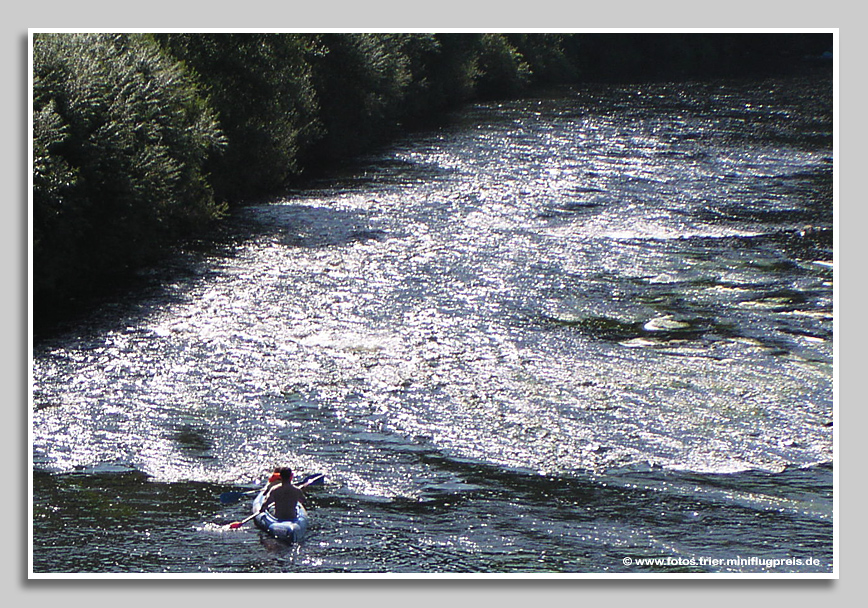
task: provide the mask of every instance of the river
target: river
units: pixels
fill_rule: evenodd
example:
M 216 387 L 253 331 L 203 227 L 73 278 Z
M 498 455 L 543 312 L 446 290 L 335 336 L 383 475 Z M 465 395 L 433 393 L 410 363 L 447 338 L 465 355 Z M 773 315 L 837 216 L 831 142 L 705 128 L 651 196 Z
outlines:
M 593 86 L 564 89 L 527 99 L 469 106 L 436 130 L 413 133 L 351 167 L 273 200 L 244 206 L 229 220 L 224 237 L 141 276 L 139 288 L 99 304 L 86 316 L 34 342 L 32 365 L 33 573 L 624 574 L 681 573 L 831 573 L 833 568 L 833 234 L 831 73 L 818 72 L 773 79 Z M 249 503 L 221 504 L 221 491 L 255 488 L 278 463 L 325 476 L 326 484 L 309 489 L 311 526 L 305 542 L 289 547 L 250 526 L 228 532 L 224 525 L 249 514 Z

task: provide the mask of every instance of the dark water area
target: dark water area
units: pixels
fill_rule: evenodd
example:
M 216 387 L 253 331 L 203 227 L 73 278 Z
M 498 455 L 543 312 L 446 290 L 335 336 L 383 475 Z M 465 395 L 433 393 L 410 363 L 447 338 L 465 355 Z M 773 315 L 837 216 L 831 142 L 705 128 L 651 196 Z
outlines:
M 831 73 L 817 72 L 757 80 L 596 86 L 556 91 L 538 98 L 470 106 L 437 131 L 413 134 L 349 170 L 235 214 L 225 238 L 206 251 L 180 256 L 136 293 L 104 303 L 63 331 L 36 340 L 33 353 L 33 573 L 830 573 L 833 565 L 833 237 Z M 287 463 L 302 473 L 323 472 L 327 484 L 309 489 L 311 526 L 305 542 L 291 547 L 251 527 L 228 532 L 224 525 L 249 514 L 249 503 L 221 504 L 221 491 L 255 488 L 274 465 Z

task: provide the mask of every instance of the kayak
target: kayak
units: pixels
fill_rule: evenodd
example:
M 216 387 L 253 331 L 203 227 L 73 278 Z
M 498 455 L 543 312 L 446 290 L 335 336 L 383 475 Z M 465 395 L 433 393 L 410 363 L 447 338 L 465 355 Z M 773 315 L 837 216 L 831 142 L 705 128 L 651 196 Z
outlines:
M 306 534 L 308 523 L 308 515 L 302 504 L 298 503 L 296 509 L 296 518 L 291 520 L 279 520 L 269 511 L 258 513 L 266 497 L 266 489 L 263 489 L 253 501 L 252 509 L 255 514 L 254 525 L 276 538 L 290 542 L 300 542 Z

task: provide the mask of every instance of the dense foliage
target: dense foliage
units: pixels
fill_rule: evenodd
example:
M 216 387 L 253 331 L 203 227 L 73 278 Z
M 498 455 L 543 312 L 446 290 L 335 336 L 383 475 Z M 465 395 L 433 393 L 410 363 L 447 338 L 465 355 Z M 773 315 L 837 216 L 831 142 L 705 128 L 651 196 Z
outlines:
M 320 113 L 316 93 L 312 85 L 311 58 L 317 53 L 311 40 L 301 36 L 270 34 L 175 34 L 158 36 L 165 49 L 198 75 L 207 88 L 210 103 L 219 115 L 221 128 L 230 143 L 224 154 L 212 159 L 210 166 L 213 184 L 222 198 L 235 199 L 274 191 L 299 172 L 299 153 L 321 136 Z
M 95 34 L 37 35 L 33 47 L 33 281 L 36 300 L 63 296 L 92 288 L 95 282 L 153 260 L 167 245 L 221 212 L 203 169 L 206 159 L 224 144 L 215 116 L 182 66 L 146 36 Z
M 404 128 L 420 125 L 471 99 L 516 96 L 536 85 L 582 81 L 731 75 L 758 69 L 776 69 L 831 48 L 831 35 L 780 34 L 532 34 L 520 33 L 376 34 L 174 33 L 170 34 L 36 34 L 33 41 L 33 283 L 36 308 L 47 311 L 107 280 L 155 259 L 167 246 L 218 218 L 228 203 L 275 192 L 307 173 L 370 149 Z

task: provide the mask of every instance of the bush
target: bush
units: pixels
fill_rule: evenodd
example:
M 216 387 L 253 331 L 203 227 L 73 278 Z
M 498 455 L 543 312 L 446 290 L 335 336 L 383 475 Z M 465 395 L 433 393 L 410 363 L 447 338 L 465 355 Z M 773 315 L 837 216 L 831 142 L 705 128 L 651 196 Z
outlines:
M 213 162 L 214 186 L 220 196 L 234 200 L 274 192 L 300 173 L 299 157 L 322 135 L 317 95 L 312 85 L 311 62 L 318 52 L 311 36 L 302 34 L 168 34 L 158 36 L 158 40 L 175 56 L 196 72 L 208 91 L 210 101 L 218 115 L 221 128 L 229 142 L 227 152 Z
M 549 84 L 574 83 L 579 79 L 580 73 L 576 64 L 574 53 L 571 52 L 571 42 L 575 40 L 575 35 L 563 34 L 534 34 L 523 33 L 506 35 L 507 41 L 512 45 L 529 67 L 534 84 Z
M 522 56 L 510 43 L 504 34 L 485 33 L 480 40 L 478 90 L 481 96 L 488 98 L 495 97 L 510 97 L 518 94 L 527 88 L 531 81 L 531 69 Z
M 313 80 L 321 108 L 321 118 L 325 134 L 311 153 L 311 162 L 326 162 L 359 154 L 373 144 L 380 143 L 394 133 L 404 114 L 404 102 L 414 80 L 410 59 L 402 46 L 408 35 L 396 34 L 324 34 L 316 37 L 316 44 L 319 51 L 312 59 Z
M 215 201 L 202 168 L 207 157 L 224 143 L 214 118 L 189 74 L 146 35 L 80 34 L 38 34 L 33 39 L 33 206 L 34 294 L 38 305 L 43 298 L 71 295 L 90 289 L 97 278 L 126 272 L 130 268 L 152 261 L 174 240 L 220 215 L 222 208 Z

